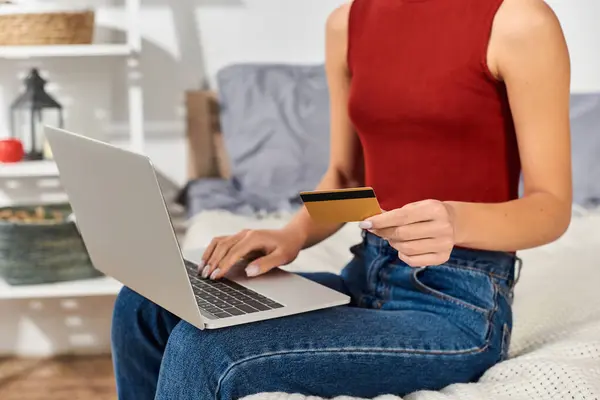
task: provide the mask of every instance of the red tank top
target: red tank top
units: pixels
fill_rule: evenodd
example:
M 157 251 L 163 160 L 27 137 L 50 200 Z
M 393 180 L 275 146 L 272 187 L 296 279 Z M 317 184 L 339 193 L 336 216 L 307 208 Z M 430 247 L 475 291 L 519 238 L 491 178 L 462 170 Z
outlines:
M 351 75 L 349 114 L 362 144 L 365 164 L 365 183 L 374 188 L 383 210 L 391 210 L 412 202 L 428 199 L 488 203 L 509 201 L 518 197 L 520 166 L 515 131 L 505 86 L 495 79 L 487 67 L 487 49 L 494 17 L 503 0 L 354 0 L 349 20 L 348 64 Z

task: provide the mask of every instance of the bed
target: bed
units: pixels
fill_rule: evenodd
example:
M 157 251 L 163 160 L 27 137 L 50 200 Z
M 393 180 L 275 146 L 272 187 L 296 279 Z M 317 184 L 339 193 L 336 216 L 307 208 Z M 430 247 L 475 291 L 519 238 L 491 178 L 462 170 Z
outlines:
M 408 400 L 558 399 L 587 400 L 600 399 L 600 253 L 600 209 L 597 205 L 598 194 L 592 188 L 594 170 L 598 171 L 600 149 L 597 142 L 575 140 L 573 145 L 597 157 L 593 164 L 584 164 L 577 158 L 575 166 L 577 193 L 572 223 L 568 231 L 560 240 L 548 245 L 518 253 L 524 262 L 519 282 L 516 287 L 514 308 L 515 322 L 509 359 L 490 369 L 477 383 L 452 385 L 439 392 L 417 392 L 404 398 Z M 259 147 L 271 138 L 249 138 L 237 133 L 228 137 L 231 131 L 244 130 L 244 124 L 227 120 L 239 104 L 231 103 L 231 98 L 260 100 L 269 91 L 264 68 L 270 68 L 271 73 L 283 75 L 282 66 L 263 66 L 249 65 L 226 70 L 219 80 L 221 92 L 218 96 L 211 92 L 188 93 L 188 107 L 193 109 L 188 131 L 190 182 L 179 198 L 189 211 L 188 232 L 182 244 L 185 249 L 205 246 L 214 236 L 230 234 L 244 228 L 276 228 L 285 225 L 293 215 L 295 200 L 289 192 L 281 192 L 275 201 L 265 202 L 254 193 L 239 194 L 244 185 L 269 185 L 279 181 L 281 177 L 264 172 L 267 176 L 252 177 L 252 173 L 264 163 L 264 159 L 253 162 L 247 159 L 252 156 L 243 148 L 247 142 Z M 351 257 L 348 248 L 360 240 L 359 227 L 349 224 L 322 244 L 302 252 L 294 263 L 286 268 L 292 271 L 323 271 L 338 272 Z M 298 85 L 309 86 L 323 95 L 322 81 L 314 76 L 315 70 L 302 72 L 311 76 L 309 80 L 302 78 L 288 87 L 279 75 L 273 104 L 284 104 L 273 108 L 267 121 L 281 117 L 297 130 L 323 129 L 326 122 L 323 118 L 315 125 L 305 126 L 302 121 L 291 121 L 287 113 L 304 113 L 306 118 L 315 118 L 314 111 L 322 114 L 325 103 L 316 102 L 318 110 L 302 110 L 309 105 L 289 106 L 285 96 L 297 96 Z M 294 175 L 292 189 L 304 188 L 324 166 L 317 163 L 308 175 Z M 276 393 L 264 393 L 248 397 L 254 399 L 300 400 L 308 397 L 296 394 Z M 573 110 L 600 126 L 600 120 L 593 114 L 584 112 L 597 98 L 574 104 Z M 315 143 L 303 143 L 288 152 L 300 160 Z M 249 134 L 255 134 L 257 129 L 270 129 L 264 121 L 253 121 Z M 243 108 L 240 120 L 258 111 L 252 107 Z M 283 142 L 276 142 L 269 151 L 282 152 Z M 258 95 L 247 84 L 253 80 L 259 83 Z M 297 168 L 294 162 L 286 163 L 285 168 Z M 399 400 L 391 394 L 380 398 Z M 579 119 L 574 122 L 574 127 L 583 122 Z M 287 92 L 280 94 L 282 84 Z M 243 160 L 241 169 L 236 161 Z

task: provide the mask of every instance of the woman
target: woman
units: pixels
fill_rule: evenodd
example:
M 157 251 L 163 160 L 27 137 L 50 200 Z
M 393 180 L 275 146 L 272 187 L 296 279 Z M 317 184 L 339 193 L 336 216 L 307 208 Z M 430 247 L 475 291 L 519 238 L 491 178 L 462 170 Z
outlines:
M 331 96 L 331 164 L 317 189 L 373 186 L 384 213 L 362 222 L 363 242 L 352 249 L 355 257 L 340 276 L 329 274 L 306 275 L 311 279 L 352 296 L 352 305 L 214 331 L 200 331 L 126 288 L 118 297 L 114 316 L 113 348 L 120 399 L 232 399 L 266 390 L 325 396 L 348 395 L 367 397 L 388 393 L 401 395 L 422 389 L 440 389 L 452 383 L 476 381 L 486 370 L 506 357 L 512 327 L 511 300 L 515 277 L 515 251 L 551 242 L 563 234 L 570 222 L 571 188 L 569 113 L 570 63 L 563 35 L 553 12 L 540 0 L 357 0 L 334 11 L 327 22 L 326 66 Z M 294 260 L 300 251 L 331 236 L 341 226 L 316 224 L 303 209 L 283 230 L 249 231 L 214 239 L 205 253 L 201 273 L 213 279 L 221 279 L 240 258 L 257 250 L 266 254 L 247 267 L 246 274 L 253 277 Z M 519 174 L 523 169 L 524 195 L 518 199 Z

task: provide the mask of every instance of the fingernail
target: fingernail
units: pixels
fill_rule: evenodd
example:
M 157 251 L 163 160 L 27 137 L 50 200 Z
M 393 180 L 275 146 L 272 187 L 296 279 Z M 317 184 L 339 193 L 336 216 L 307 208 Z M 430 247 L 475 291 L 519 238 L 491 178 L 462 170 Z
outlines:
M 260 268 L 256 265 L 249 265 L 245 270 L 248 277 L 252 277 L 257 276 L 260 272 Z
M 366 230 L 370 229 L 374 226 L 373 225 L 371 221 L 362 221 L 359 223 L 359 227 Z
M 210 268 L 211 268 L 208 264 L 207 267 L 206 265 L 202 271 L 202 276 L 203 278 L 207 278 L 210 272 Z
M 205 265 L 205 262 L 204 261 L 200 261 L 198 265 L 198 274 L 201 274 L 203 269 Z
M 217 270 L 216 268 L 210 276 L 210 279 L 214 280 L 220 272 L 220 270 L 218 267 Z

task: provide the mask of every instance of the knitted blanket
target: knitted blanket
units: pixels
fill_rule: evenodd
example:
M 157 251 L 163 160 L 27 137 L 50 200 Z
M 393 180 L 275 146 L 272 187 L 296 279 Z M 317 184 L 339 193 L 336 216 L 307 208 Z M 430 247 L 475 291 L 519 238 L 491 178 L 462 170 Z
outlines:
M 418 392 L 405 396 L 404 400 L 587 400 L 600 399 L 600 277 L 600 213 L 586 213 L 575 215 L 568 232 L 559 240 L 549 245 L 518 253 L 524 261 L 521 276 L 516 288 L 514 308 L 514 326 L 509 359 L 491 368 L 477 383 L 451 385 L 438 392 Z M 203 247 L 216 235 L 230 234 L 244 228 L 276 228 L 284 225 L 289 219 L 288 215 L 257 218 L 238 216 L 218 211 L 199 214 L 192 221 L 183 248 Z M 311 266 L 319 266 L 320 270 L 338 272 L 350 258 L 348 247 L 360 240 L 357 227 L 349 225 L 321 244 L 303 252 L 289 270 L 311 272 Z M 263 393 L 247 397 L 246 400 L 322 400 L 317 397 L 280 393 Z M 378 397 L 377 400 L 403 400 L 391 394 Z M 337 400 L 358 400 L 350 397 L 338 397 Z

